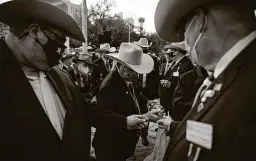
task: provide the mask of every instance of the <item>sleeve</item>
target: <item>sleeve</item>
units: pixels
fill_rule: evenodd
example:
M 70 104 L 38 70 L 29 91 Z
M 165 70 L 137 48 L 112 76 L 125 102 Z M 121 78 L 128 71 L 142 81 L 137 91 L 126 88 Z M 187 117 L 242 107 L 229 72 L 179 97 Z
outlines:
M 187 58 L 186 61 L 187 59 L 186 64 L 185 62 L 183 68 L 181 68 L 179 72 L 181 73 L 179 74 L 183 74 L 191 70 L 193 70 L 194 66 L 191 61 Z
M 173 95 L 172 104 L 172 117 L 173 119 L 178 121 L 183 119 L 187 113 L 190 109 L 193 102 L 193 99 L 188 98 L 187 96 L 187 92 L 185 86 L 182 80 L 183 79 L 182 75 L 178 80 L 178 83 Z
M 170 125 L 170 127 L 168 131 L 167 130 L 167 134 L 168 136 L 172 136 L 172 135 L 180 123 L 180 121 L 172 121 Z
M 96 128 L 108 128 L 117 129 L 115 128 L 122 129 L 126 129 L 127 127 L 127 121 L 125 116 L 115 113 L 114 110 L 116 108 L 117 104 L 113 99 L 114 96 L 109 94 L 108 89 L 103 89 L 100 91 L 100 95 L 98 101 L 98 105 L 89 105 L 89 120 L 92 126 L 93 126 Z

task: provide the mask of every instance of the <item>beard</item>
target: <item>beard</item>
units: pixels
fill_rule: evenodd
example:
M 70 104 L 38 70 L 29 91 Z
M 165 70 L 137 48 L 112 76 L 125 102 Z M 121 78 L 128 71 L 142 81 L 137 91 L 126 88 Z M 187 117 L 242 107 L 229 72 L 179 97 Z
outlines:
M 137 84 L 139 80 L 138 78 L 138 74 L 130 69 L 126 67 L 121 67 L 120 72 L 121 75 L 125 82 L 126 81 L 134 83 L 132 84 Z
M 26 46 L 26 50 L 23 46 L 23 50 L 24 64 L 26 64 L 28 66 L 32 67 L 39 70 L 45 70 L 49 69 L 48 61 L 46 57 L 45 53 L 41 46 L 35 42 L 35 44 L 27 44 Z

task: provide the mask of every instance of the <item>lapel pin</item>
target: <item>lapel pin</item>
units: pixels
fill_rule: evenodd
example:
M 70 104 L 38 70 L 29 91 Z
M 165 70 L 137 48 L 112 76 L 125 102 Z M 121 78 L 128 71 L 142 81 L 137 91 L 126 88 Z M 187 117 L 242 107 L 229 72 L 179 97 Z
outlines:
M 222 84 L 215 84 L 214 88 L 212 88 L 216 91 L 220 91 L 222 87 Z
M 202 103 L 201 102 L 198 106 L 197 111 L 198 112 L 200 113 L 204 108 L 204 104 Z

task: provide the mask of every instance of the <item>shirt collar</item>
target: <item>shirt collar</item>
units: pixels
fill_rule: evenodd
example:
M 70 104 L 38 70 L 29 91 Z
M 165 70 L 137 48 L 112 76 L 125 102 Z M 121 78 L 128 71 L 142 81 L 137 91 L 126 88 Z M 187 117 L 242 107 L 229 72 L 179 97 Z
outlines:
M 30 76 L 26 75 L 26 72 L 25 74 L 28 80 L 31 81 L 39 80 L 39 78 L 43 78 L 41 77 L 46 78 L 47 77 L 45 73 L 43 71 L 39 71 L 39 77 L 34 76 Z
M 235 58 L 256 38 L 256 30 L 255 30 L 245 37 L 239 41 L 229 50 L 226 53 L 220 60 L 217 64 L 214 71 L 214 75 L 213 73 L 215 79 L 222 73 Z

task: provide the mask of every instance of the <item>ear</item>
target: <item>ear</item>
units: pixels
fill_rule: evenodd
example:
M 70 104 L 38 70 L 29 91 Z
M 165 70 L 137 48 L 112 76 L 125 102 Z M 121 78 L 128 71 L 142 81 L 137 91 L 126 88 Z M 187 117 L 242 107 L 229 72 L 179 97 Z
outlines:
M 40 31 L 40 26 L 38 24 L 34 23 L 30 25 L 29 28 L 29 35 L 33 37 L 35 39 L 37 39 L 37 32 Z

